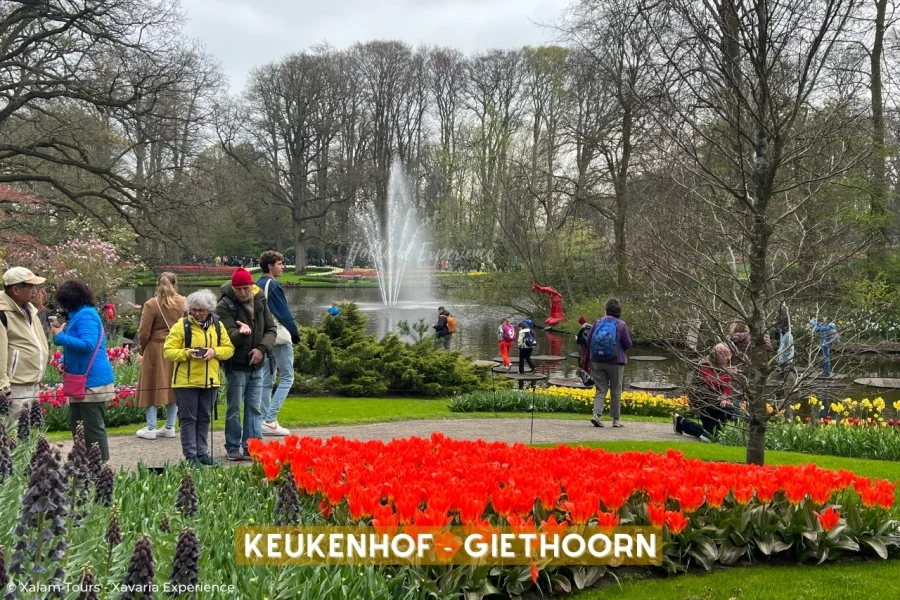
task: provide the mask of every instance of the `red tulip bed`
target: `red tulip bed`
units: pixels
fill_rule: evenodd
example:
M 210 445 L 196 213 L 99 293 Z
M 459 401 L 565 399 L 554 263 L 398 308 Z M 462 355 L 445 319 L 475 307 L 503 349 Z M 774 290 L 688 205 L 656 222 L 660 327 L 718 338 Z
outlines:
M 548 449 L 481 441 L 459 441 L 434 433 L 430 439 L 412 438 L 389 442 L 286 437 L 282 443 L 251 440 L 250 450 L 270 481 L 276 479 L 283 465 L 289 465 L 300 493 L 318 505 L 323 516 L 332 524 L 364 523 L 388 530 L 400 525 L 487 527 L 505 525 L 530 527 L 648 525 L 664 528 L 663 565 L 670 574 L 696 566 L 731 565 L 742 559 L 758 560 L 776 556 L 802 562 L 834 559 L 845 553 L 868 553 L 886 558 L 900 546 L 900 526 L 893 482 L 859 477 L 847 470 L 831 471 L 814 466 L 759 466 L 688 459 L 678 451 L 612 453 L 599 449 L 564 446 Z M 459 575 L 459 591 L 498 588 L 515 597 L 534 585 L 559 591 L 589 585 L 603 574 L 603 567 L 535 566 L 496 566 L 489 570 L 471 570 Z M 444 579 L 451 566 L 433 575 Z

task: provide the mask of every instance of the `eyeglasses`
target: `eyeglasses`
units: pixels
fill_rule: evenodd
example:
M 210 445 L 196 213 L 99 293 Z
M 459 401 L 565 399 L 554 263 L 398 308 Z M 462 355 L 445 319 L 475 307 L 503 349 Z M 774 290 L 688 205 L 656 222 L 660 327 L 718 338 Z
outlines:
M 191 314 L 207 314 L 211 311 L 204 309 L 193 308 L 189 310 Z

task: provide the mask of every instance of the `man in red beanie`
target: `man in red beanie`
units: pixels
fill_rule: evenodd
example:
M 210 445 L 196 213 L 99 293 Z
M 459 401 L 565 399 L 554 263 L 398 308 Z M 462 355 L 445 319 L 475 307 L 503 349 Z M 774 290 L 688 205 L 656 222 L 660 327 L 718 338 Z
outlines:
M 277 328 L 264 296 L 254 282 L 250 273 L 245 268 L 239 268 L 233 273 L 230 284 L 224 284 L 221 288 L 221 295 L 216 311 L 235 348 L 235 354 L 225 363 L 226 377 L 228 385 L 225 431 L 227 458 L 232 462 L 251 458 L 246 445 L 249 439 L 262 437 L 262 417 L 261 404 L 263 389 L 263 369 L 265 357 L 270 354 L 276 340 Z M 241 422 L 241 408 L 243 404 L 243 426 Z

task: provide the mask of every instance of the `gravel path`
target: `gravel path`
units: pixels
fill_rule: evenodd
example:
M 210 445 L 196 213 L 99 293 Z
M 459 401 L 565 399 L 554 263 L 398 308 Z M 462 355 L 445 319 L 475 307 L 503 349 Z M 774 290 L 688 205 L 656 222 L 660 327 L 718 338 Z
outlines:
M 676 435 L 669 424 L 648 422 L 624 421 L 625 427 L 613 429 L 607 420 L 604 428 L 595 428 L 586 420 L 535 419 L 533 423 L 527 418 L 489 418 L 485 419 L 445 419 L 400 421 L 348 426 L 328 426 L 291 429 L 292 434 L 325 438 L 340 435 L 351 439 L 388 441 L 392 439 L 415 436 L 426 437 L 435 431 L 457 439 L 480 439 L 512 443 L 519 442 L 528 444 L 585 442 L 606 440 L 621 441 L 690 441 L 693 437 Z M 145 440 L 130 435 L 109 437 L 110 463 L 115 471 L 122 467 L 132 470 L 140 461 L 149 467 L 161 467 L 182 460 L 180 438 L 160 438 L 156 440 Z M 222 431 L 214 432 L 214 458 L 226 464 L 238 464 L 225 461 Z M 66 454 L 71 447 L 71 441 L 57 443 Z

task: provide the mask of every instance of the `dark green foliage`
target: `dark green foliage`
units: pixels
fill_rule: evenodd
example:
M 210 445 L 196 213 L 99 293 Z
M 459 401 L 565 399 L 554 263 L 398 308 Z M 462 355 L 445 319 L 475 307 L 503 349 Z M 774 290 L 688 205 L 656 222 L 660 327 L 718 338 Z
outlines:
M 380 340 L 366 333 L 364 316 L 353 303 L 343 305 L 341 315 L 336 318 L 327 315 L 320 327 L 302 328 L 302 340 L 295 352 L 296 381 L 301 388 L 304 383 L 310 389 L 317 380 L 326 390 L 350 396 L 379 396 L 389 393 L 405 392 L 430 396 L 449 395 L 470 391 L 480 386 L 483 381 L 469 360 L 458 353 L 436 350 L 429 337 L 413 344 L 407 344 L 391 333 Z

